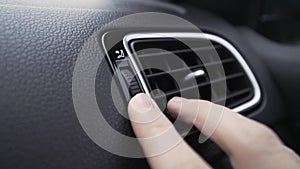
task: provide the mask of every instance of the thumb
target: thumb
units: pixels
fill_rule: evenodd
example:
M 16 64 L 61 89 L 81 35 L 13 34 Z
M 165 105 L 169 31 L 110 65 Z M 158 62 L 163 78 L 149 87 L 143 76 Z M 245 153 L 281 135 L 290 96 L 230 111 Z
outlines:
M 129 116 L 134 131 L 143 149 L 148 161 L 150 165 L 153 169 L 158 169 L 162 168 L 166 169 L 187 168 L 210 168 L 208 164 L 199 156 L 195 153 L 193 149 L 184 141 L 168 119 L 160 110 L 153 100 L 145 94 L 138 94 L 129 102 L 128 109 Z

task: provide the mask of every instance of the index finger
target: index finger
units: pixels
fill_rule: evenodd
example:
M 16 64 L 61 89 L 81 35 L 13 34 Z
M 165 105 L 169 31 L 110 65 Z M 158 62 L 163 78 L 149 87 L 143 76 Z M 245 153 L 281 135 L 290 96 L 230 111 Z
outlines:
M 299 157 L 291 150 L 282 144 L 280 140 L 272 130 L 266 126 L 253 120 L 247 118 L 229 109 L 219 105 L 214 104 L 210 102 L 202 100 L 191 100 L 177 97 L 169 101 L 168 106 L 169 112 L 177 117 L 180 113 L 180 117 L 186 122 L 193 123 L 201 131 L 205 134 L 206 131 L 202 131 L 205 126 L 206 119 L 210 116 L 216 117 L 220 117 L 220 120 L 216 124 L 215 129 L 210 138 L 219 145 L 229 156 L 233 164 L 237 168 L 295 168 L 299 167 Z M 219 111 L 210 111 L 213 109 Z

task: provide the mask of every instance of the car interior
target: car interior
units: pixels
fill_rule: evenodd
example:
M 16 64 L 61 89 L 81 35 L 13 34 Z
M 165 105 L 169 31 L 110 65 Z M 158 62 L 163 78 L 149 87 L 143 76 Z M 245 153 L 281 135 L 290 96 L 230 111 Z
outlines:
M 99 145 L 98 138 L 108 144 L 112 144 L 113 148 L 125 152 L 130 148 L 139 149 L 139 147 L 128 147 L 112 135 L 97 118 L 100 112 L 107 124 L 120 134 L 135 138 L 130 122 L 126 117 L 128 101 L 135 95 L 142 92 L 152 97 L 164 113 L 173 122 L 177 120 L 168 113 L 166 102 L 175 96 L 212 101 L 232 109 L 242 115 L 265 124 L 275 131 L 285 145 L 300 154 L 300 76 L 300 1 L 294 0 L 119 0 L 0 0 L 0 136 L 0 168 L 7 169 L 28 168 L 33 169 L 62 168 L 83 169 L 145 169 L 150 168 L 145 158 L 128 157 L 114 153 Z M 184 135 L 184 140 L 214 168 L 231 169 L 230 159 L 211 139 L 199 144 L 198 138 L 201 133 L 194 128 L 178 125 L 177 130 Z M 95 104 L 100 111 L 93 115 L 90 110 Z M 97 133 L 97 138 L 93 137 L 93 133 Z

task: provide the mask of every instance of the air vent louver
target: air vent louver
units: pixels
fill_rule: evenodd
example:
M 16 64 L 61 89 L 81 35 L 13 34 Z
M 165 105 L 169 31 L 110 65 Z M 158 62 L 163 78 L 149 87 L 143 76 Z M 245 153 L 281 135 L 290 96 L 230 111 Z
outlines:
M 203 39 L 203 35 L 199 38 L 195 38 L 194 34 L 179 35 L 184 37 L 186 42 L 192 42 L 192 48 L 189 47 L 184 43 L 175 38 L 176 34 L 171 33 L 169 37 L 165 37 L 165 33 L 161 38 L 158 34 L 148 35 L 150 34 L 141 34 L 131 35 L 124 39 L 127 46 L 127 52 L 131 54 L 131 59 L 135 64 L 137 70 L 142 70 L 139 79 L 144 82 L 144 88 L 159 102 L 160 99 L 165 97 L 168 100 L 175 96 L 181 96 L 182 92 L 192 92 L 191 97 L 196 96 L 193 89 L 198 89 L 201 99 L 209 100 L 218 103 L 223 103 L 230 108 L 235 108 L 236 111 L 242 111 L 249 108 L 258 102 L 260 98 L 260 93 L 258 85 L 251 71 L 239 54 L 229 43 L 222 39 L 213 35 L 207 37 L 215 37 L 215 39 L 210 39 L 211 45 L 206 44 L 207 40 Z M 218 91 L 211 90 L 211 84 L 217 85 L 225 81 L 227 85 L 226 92 L 226 97 L 218 94 Z M 208 75 L 207 69 L 216 71 L 212 73 L 218 74 L 221 67 L 225 74 L 219 78 L 210 79 Z M 196 83 L 190 83 L 188 77 L 191 72 L 197 74 L 191 78 L 195 78 Z M 174 63 L 174 57 L 180 58 L 183 64 Z M 212 53 L 217 53 L 220 59 L 212 57 Z M 205 59 L 205 63 L 195 54 L 201 55 Z M 177 80 L 182 82 L 181 87 L 178 86 Z M 165 68 L 164 70 L 158 69 L 155 67 L 161 67 Z M 176 80 L 170 75 L 176 75 Z M 163 92 L 155 92 L 158 89 Z M 154 69 L 153 64 L 156 64 Z

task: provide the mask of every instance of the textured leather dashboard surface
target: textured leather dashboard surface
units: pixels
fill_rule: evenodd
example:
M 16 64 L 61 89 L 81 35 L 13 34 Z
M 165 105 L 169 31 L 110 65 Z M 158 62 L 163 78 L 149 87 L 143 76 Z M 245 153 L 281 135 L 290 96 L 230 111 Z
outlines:
M 1 80 L 0 87 L 0 102 L 1 116 L 0 121 L 1 125 L 0 134 L 0 162 L 1 168 L 123 168 L 135 168 L 136 162 L 115 156 L 103 150 L 94 144 L 85 134 L 80 125 L 74 112 L 71 88 L 72 82 L 71 80 L 76 57 L 84 42 L 94 30 L 98 28 L 103 24 L 120 15 L 115 12 L 100 11 L 49 9 L 21 7 L 1 7 L 1 11 L 0 44 L 1 44 L 0 73 Z
M 99 29 L 106 23 L 127 13 L 109 10 L 63 9 L 36 7 L 26 7 L 10 5 L 0 5 L 0 126 L 0 168 L 6 169 L 19 168 L 28 168 L 32 169 L 39 168 L 107 168 L 111 169 L 118 168 L 148 168 L 144 159 L 133 159 L 118 157 L 100 148 L 89 139 L 82 129 L 75 115 L 72 98 L 72 75 L 77 56 L 84 43 L 94 31 Z M 277 106 L 276 111 L 280 112 L 282 108 L 278 101 L 278 95 L 271 92 L 274 88 L 267 74 L 256 74 L 262 86 L 267 83 L 269 88 L 263 88 L 265 98 L 269 97 L 273 98 L 268 102 L 264 101 L 256 111 L 256 119 L 263 121 L 266 114 L 260 112 L 271 110 L 271 105 Z M 226 32 L 228 38 L 237 39 L 239 35 L 229 26 L 218 20 L 207 19 L 202 25 L 204 29 L 217 33 L 221 30 Z M 107 78 L 111 78 L 111 73 L 107 63 L 103 62 L 99 70 L 100 74 L 96 87 L 101 88 L 100 92 L 105 92 L 105 88 L 110 87 Z M 257 72 L 267 72 L 258 59 L 254 56 L 248 59 Z M 242 40 L 237 40 L 233 42 L 240 45 L 240 49 L 245 54 L 251 55 L 253 51 L 247 48 L 247 44 Z M 127 124 L 115 122 L 114 117 L 110 117 L 110 121 L 126 132 L 130 132 L 131 128 Z M 273 112 L 276 115 L 264 122 L 270 124 L 280 117 L 280 113 Z M 111 100 L 108 99 L 105 110 L 114 111 Z M 161 11 L 158 9 L 138 8 L 147 11 Z M 109 93 L 102 94 L 109 95 Z

